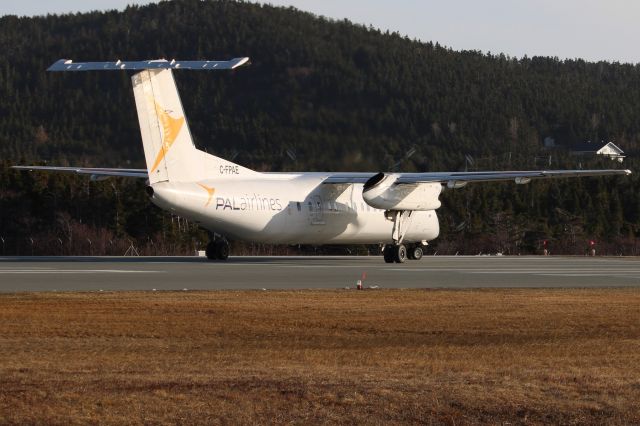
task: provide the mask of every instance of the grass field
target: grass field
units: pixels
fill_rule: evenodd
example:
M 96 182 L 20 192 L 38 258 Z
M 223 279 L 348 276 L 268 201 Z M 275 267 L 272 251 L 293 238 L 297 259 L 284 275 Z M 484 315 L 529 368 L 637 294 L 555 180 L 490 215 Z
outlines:
M 640 423 L 640 290 L 526 290 L 288 291 L 18 294 L 0 296 L 0 423 L 314 423 L 426 423 L 453 424 L 491 423 L 532 424 L 542 423 L 619 424 Z

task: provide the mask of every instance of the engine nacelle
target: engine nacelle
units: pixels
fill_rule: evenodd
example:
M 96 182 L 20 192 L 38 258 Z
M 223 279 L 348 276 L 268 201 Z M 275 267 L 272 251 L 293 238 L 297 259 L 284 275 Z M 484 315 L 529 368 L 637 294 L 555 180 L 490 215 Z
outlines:
M 410 210 L 421 211 L 434 210 L 440 207 L 442 202 L 438 199 L 442 189 L 442 185 L 438 183 L 394 184 L 400 175 L 396 174 L 389 174 L 379 173 L 367 181 L 363 187 L 363 198 L 366 203 L 374 208 L 388 210 Z

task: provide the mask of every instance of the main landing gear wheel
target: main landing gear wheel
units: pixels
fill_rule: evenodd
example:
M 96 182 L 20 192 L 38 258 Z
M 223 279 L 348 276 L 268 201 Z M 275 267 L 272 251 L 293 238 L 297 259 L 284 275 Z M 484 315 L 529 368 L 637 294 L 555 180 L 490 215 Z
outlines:
M 394 261 L 397 263 L 404 263 L 407 259 L 407 251 L 406 247 L 402 244 L 398 244 L 400 245 L 395 246 L 394 252 L 395 256 Z
M 407 248 L 402 244 L 397 245 L 386 245 L 383 251 L 383 256 L 386 263 L 404 263 L 407 259 Z
M 423 248 L 419 245 L 417 245 L 409 250 L 408 255 L 409 259 L 414 260 L 420 260 L 423 256 Z
M 384 260 L 387 263 L 393 263 L 395 258 L 395 250 L 394 250 L 397 246 L 390 245 L 386 245 L 383 250 L 383 254 Z
M 210 260 L 215 260 L 216 256 L 215 252 L 216 246 L 214 241 L 212 241 L 207 244 L 205 251 L 206 257 Z
M 206 257 L 210 260 L 227 260 L 230 254 L 230 246 L 228 241 L 224 240 L 216 240 L 208 243 L 205 251 Z

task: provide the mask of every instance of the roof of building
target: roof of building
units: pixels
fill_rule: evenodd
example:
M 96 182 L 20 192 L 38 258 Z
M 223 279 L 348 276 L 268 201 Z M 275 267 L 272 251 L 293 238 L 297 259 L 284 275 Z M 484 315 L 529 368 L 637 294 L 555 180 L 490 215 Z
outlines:
M 575 152 L 596 152 L 608 145 L 621 154 L 624 152 L 624 151 L 612 142 L 588 142 L 586 143 L 578 144 L 571 147 L 571 150 Z

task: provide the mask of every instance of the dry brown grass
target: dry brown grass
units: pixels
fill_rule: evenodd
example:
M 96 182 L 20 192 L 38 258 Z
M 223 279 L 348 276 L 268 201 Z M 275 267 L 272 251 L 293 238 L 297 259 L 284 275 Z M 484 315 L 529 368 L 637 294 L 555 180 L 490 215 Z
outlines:
M 0 423 L 442 423 L 446 424 L 493 423 L 640 423 L 640 290 L 578 290 L 342 291 L 258 292 L 200 292 L 24 294 L 0 296 Z

